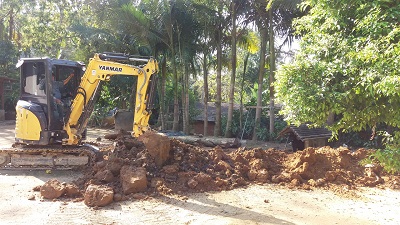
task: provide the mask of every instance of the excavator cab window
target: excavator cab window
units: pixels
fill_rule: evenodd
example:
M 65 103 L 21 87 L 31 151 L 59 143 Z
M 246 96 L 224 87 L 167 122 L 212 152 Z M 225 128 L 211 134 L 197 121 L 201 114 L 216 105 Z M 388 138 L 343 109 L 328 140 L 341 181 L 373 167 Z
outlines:
M 23 64 L 22 69 L 21 77 L 22 87 L 22 94 L 26 94 L 36 96 L 41 96 L 45 97 L 46 95 L 45 90 L 42 85 L 41 81 L 46 78 L 45 77 L 45 63 L 43 62 L 27 62 Z
M 72 100 L 72 98 L 74 95 L 74 93 L 79 84 L 80 73 L 78 68 L 74 67 L 62 66 L 57 66 L 53 71 L 55 78 L 54 80 L 57 82 L 63 82 L 68 79 L 71 75 L 71 77 L 66 84 L 64 84 L 60 87 L 61 97 L 63 99 L 68 99 Z

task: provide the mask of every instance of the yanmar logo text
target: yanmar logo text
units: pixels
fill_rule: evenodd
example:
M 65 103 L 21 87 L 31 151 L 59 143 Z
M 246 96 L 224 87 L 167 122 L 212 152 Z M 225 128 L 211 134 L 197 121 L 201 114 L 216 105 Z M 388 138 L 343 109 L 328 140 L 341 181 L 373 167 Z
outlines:
M 122 68 L 118 67 L 114 67 L 110 66 L 99 65 L 99 69 L 102 70 L 104 70 L 116 72 L 122 72 Z

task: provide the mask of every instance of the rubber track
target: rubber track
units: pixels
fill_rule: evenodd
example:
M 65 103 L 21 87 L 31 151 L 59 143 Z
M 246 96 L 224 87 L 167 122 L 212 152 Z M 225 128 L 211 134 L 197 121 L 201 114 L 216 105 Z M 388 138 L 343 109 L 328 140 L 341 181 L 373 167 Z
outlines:
M 7 163 L 7 165 L 0 165 L 0 169 L 32 169 L 30 170 L 46 169 L 65 170 L 81 168 L 85 166 L 94 166 L 96 159 L 96 155 L 94 151 L 89 147 L 83 146 L 81 147 L 66 147 L 62 148 L 62 147 L 57 148 L 45 147 L 22 147 L 10 148 L 6 149 L 4 148 L 0 149 L 0 154 L 8 154 L 11 160 L 11 154 L 26 155 L 36 155 L 47 154 L 82 155 L 87 155 L 89 158 L 89 165 L 71 166 L 51 166 L 53 167 L 45 166 L 14 166 Z

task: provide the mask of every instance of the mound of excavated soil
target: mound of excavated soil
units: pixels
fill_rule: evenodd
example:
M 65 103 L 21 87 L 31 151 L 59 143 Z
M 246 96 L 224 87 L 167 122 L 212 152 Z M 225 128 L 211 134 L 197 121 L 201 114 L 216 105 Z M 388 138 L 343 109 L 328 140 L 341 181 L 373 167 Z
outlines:
M 127 135 L 120 134 L 117 138 L 115 144 L 104 149 L 104 160 L 89 169 L 85 176 L 74 182 L 74 186 L 79 187 L 85 203 L 89 206 L 103 206 L 115 201 L 125 200 L 131 197 L 139 199 L 159 194 L 183 194 L 189 192 L 196 192 L 228 190 L 253 183 L 275 183 L 293 188 L 311 189 L 320 187 L 340 192 L 353 189 L 358 186 L 384 186 L 394 188 L 399 188 L 400 176 L 387 176 L 377 165 L 360 166 L 358 162 L 366 157 L 369 150 L 362 149 L 352 152 L 346 148 L 333 149 L 329 147 L 315 148 L 310 148 L 294 153 L 290 153 L 272 149 L 265 150 L 258 148 L 250 149 L 240 148 L 228 153 L 218 146 L 212 149 L 205 149 L 184 143 L 175 139 L 168 140 L 165 136 L 154 134 L 145 136 L 142 142 Z M 60 184 L 54 181 L 49 181 L 57 190 L 61 189 Z M 42 188 L 52 185 L 46 183 Z M 55 194 L 49 197 L 54 198 Z

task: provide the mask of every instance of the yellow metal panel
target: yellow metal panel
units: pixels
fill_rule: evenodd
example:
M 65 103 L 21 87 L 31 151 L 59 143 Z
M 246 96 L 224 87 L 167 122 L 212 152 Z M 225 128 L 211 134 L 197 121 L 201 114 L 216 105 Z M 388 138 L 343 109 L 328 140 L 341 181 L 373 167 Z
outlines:
M 16 110 L 17 115 L 16 119 L 15 136 L 16 138 L 24 140 L 36 140 L 34 141 L 40 140 L 40 136 L 41 128 L 40 123 L 37 117 L 30 111 L 26 109 L 21 107 L 17 107 Z

